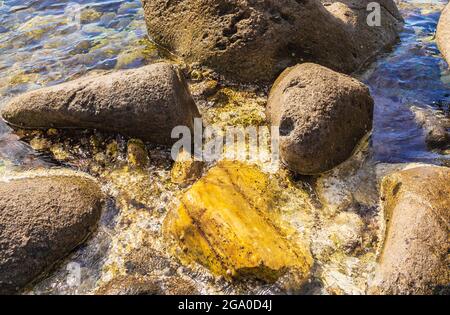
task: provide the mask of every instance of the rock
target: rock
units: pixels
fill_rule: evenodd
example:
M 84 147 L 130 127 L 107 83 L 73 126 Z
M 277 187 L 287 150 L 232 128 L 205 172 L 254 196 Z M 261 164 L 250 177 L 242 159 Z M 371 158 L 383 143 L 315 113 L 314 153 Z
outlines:
M 130 167 L 139 168 L 144 168 L 148 166 L 149 160 L 146 147 L 144 143 L 141 140 L 137 139 L 130 139 L 127 144 L 127 158 L 128 164 Z
M 164 221 L 163 228 L 165 237 L 173 246 L 172 250 L 184 264 L 196 262 L 208 268 L 215 274 L 223 276 L 227 279 L 255 278 L 268 282 L 273 282 L 287 273 L 296 287 L 300 287 L 308 277 L 313 261 L 309 248 L 304 240 L 298 242 L 287 238 L 285 229 L 276 218 L 277 209 L 276 204 L 279 194 L 272 188 L 272 184 L 268 176 L 255 167 L 236 162 L 222 161 L 189 189 L 182 198 L 178 209 L 172 209 Z
M 155 277 L 137 276 L 122 276 L 115 278 L 106 284 L 100 287 L 95 293 L 97 295 L 197 295 L 199 293 L 192 282 L 183 279 L 179 277 L 159 278 Z
M 178 184 L 184 186 L 188 185 L 196 180 L 201 177 L 204 165 L 204 161 L 197 161 L 188 153 L 184 151 L 181 151 L 178 156 L 171 171 L 171 179 L 172 183 Z
M 248 0 L 193 0 L 187 1 L 143 0 L 144 13 L 149 34 L 157 43 L 180 56 L 188 63 L 198 63 L 209 67 L 230 79 L 245 82 L 270 82 L 287 67 L 306 61 L 313 61 L 341 72 L 349 73 L 358 69 L 379 52 L 397 41 L 399 26 L 402 20 L 393 0 L 381 0 L 381 25 L 374 27 L 368 25 L 367 20 L 368 15 L 367 6 L 370 0 L 346 1 L 333 1 L 332 5 L 324 7 L 319 0 L 252 1 Z
M 102 14 L 103 13 L 99 12 L 92 8 L 87 8 L 83 10 L 82 10 L 80 14 L 80 23 L 83 24 L 88 24 L 98 20 L 101 18 Z
M 442 115 L 437 111 L 435 111 L 429 108 L 420 108 L 414 105 L 411 109 L 415 116 L 417 123 L 423 128 L 427 145 L 431 149 L 440 149 L 444 150 L 450 147 L 450 135 L 447 130 L 450 126 L 450 120 Z
M 448 223 L 450 219 L 450 168 L 431 166 L 424 166 L 393 173 L 383 179 L 381 191 L 386 223 L 386 233 L 383 247 L 375 273 L 375 277 L 370 286 L 369 292 L 376 294 L 433 294 L 447 292 L 450 281 L 450 277 L 448 252 L 449 248 L 448 237 Z
M 270 93 L 266 111 L 267 117 L 273 126 L 280 126 L 280 150 L 281 160 L 292 170 L 301 174 L 318 174 L 332 169 L 350 157 L 360 141 L 372 128 L 373 109 L 374 103 L 366 86 L 355 79 L 315 64 L 306 63 L 288 69 L 277 79 Z
M 110 74 L 91 76 L 62 84 L 29 92 L 12 99 L 5 107 L 2 113 L 3 118 L 10 124 L 17 127 L 33 129 L 50 128 L 66 128 L 97 129 L 109 132 L 116 132 L 127 136 L 139 138 L 143 140 L 165 145 L 173 143 L 171 132 L 174 127 L 181 125 L 193 128 L 193 119 L 200 115 L 180 72 L 173 66 L 162 62 L 137 69 L 115 72 Z
M 9 181 L 0 183 L 0 243 L 0 294 L 10 294 L 19 292 L 25 286 L 51 267 L 86 239 L 89 234 L 94 230 L 100 217 L 103 197 L 101 190 L 95 181 L 87 176 L 81 176 L 74 172 L 70 176 L 54 175 L 39 177 L 14 179 Z
M 450 64 L 450 4 L 447 4 L 443 11 L 442 11 L 440 19 L 437 27 L 436 38 L 437 43 L 440 50 L 445 60 Z

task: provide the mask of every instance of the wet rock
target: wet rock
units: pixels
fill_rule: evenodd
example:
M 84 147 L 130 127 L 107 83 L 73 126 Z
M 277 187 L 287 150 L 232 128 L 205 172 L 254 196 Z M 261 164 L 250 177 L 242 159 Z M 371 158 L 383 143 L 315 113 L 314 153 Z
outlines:
M 337 251 L 343 252 L 349 254 L 354 252 L 361 245 L 364 223 L 357 214 L 350 212 L 343 212 L 338 215 L 318 233 L 315 243 L 317 243 L 315 250 L 315 257 L 317 257 L 324 261 L 332 254 Z
M 287 228 L 281 224 L 277 218 L 277 199 L 280 195 L 273 188 L 269 177 L 257 168 L 240 163 L 224 161 L 218 164 L 188 190 L 182 198 L 180 207 L 169 213 L 163 225 L 163 230 L 166 238 L 173 246 L 172 250 L 184 264 L 196 262 L 208 268 L 214 273 L 229 279 L 255 278 L 268 282 L 274 282 L 281 276 L 288 274 L 297 288 L 301 286 L 308 277 L 313 261 L 306 240 L 296 241 L 287 237 Z
M 450 119 L 446 118 L 441 114 L 437 111 L 427 108 L 421 108 L 414 106 L 411 109 L 415 116 L 416 122 L 424 129 L 425 139 L 427 144 L 430 149 L 440 149 L 444 150 L 450 147 L 450 135 L 447 129 L 450 128 Z
M 182 150 L 178 155 L 177 160 L 174 165 L 171 171 L 171 181 L 176 184 L 184 186 L 189 184 L 201 177 L 204 165 L 204 162 L 200 161 L 196 161 L 190 154 Z
M 144 168 L 148 166 L 149 160 L 146 147 L 144 143 L 141 140 L 137 139 L 130 139 L 127 144 L 127 158 L 128 164 L 130 167 L 139 168 Z
M 430 166 L 422 166 L 394 173 L 383 179 L 381 191 L 386 222 L 386 233 L 383 247 L 376 270 L 375 277 L 370 286 L 369 292 L 377 294 L 429 294 L 442 293 L 448 286 L 450 282 L 450 272 L 448 268 L 448 224 L 450 217 L 450 168 Z
M 447 5 L 442 12 L 437 28 L 436 39 L 439 48 L 443 56 L 448 63 L 450 63 L 450 4 Z
M 80 23 L 85 24 L 91 23 L 100 19 L 102 15 L 102 13 L 95 10 L 96 9 L 91 8 L 87 8 L 87 9 L 82 10 L 80 14 Z
M 183 279 L 179 277 L 162 277 L 162 278 L 142 276 L 121 276 L 116 278 L 115 278 L 100 288 L 94 293 L 97 295 L 195 295 L 199 293 L 192 282 Z
M 196 96 L 209 97 L 214 95 L 219 89 L 219 85 L 217 81 L 215 80 L 206 80 L 202 82 L 192 85 L 191 86 L 191 90 L 193 95 Z
M 51 128 L 66 128 L 97 129 L 110 132 L 115 132 L 159 144 L 172 144 L 171 131 L 175 126 L 182 125 L 193 129 L 193 118 L 200 115 L 180 72 L 173 66 L 162 62 L 137 69 L 115 72 L 110 74 L 91 76 L 62 84 L 26 93 L 15 98 L 6 105 L 2 113 L 3 118 L 11 125 L 30 129 Z
M 277 80 L 271 90 L 266 112 L 268 119 L 273 126 L 280 126 L 280 153 L 282 161 L 292 170 L 301 174 L 317 174 L 330 170 L 350 157 L 360 141 L 372 128 L 373 107 L 374 103 L 366 86 L 355 79 L 315 64 L 306 63 L 285 70 Z
M 79 175 L 75 172 L 70 172 L 72 176 L 53 175 L 51 171 L 48 176 L 16 179 L 0 183 L 0 247 L 0 294 L 6 294 L 17 293 L 26 285 L 48 269 L 86 239 L 96 226 L 100 216 L 103 195 L 97 183 L 89 177 Z
M 305 61 L 313 61 L 341 72 L 349 73 L 358 69 L 376 54 L 396 41 L 398 28 L 401 18 L 393 0 L 381 1 L 381 25 L 374 27 L 368 25 L 367 18 L 370 13 L 366 8 L 370 0 L 348 1 L 335 1 L 330 5 L 325 7 L 317 0 L 250 1 L 246 0 L 197 0 L 168 2 L 164 0 L 144 0 L 143 5 L 148 31 L 151 37 L 158 43 L 183 58 L 189 63 L 198 63 L 209 67 L 233 80 L 249 82 L 257 81 L 270 82 L 286 67 Z

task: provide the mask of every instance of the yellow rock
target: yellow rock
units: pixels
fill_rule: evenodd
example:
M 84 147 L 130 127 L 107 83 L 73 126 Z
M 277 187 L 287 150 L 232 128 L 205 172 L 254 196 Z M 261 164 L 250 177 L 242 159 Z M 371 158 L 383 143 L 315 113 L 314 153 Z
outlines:
M 87 8 L 82 11 L 80 15 L 80 21 L 82 24 L 86 24 L 91 23 L 98 20 L 102 15 L 102 13 L 95 10 L 96 9 L 91 8 Z
M 30 145 L 34 150 L 41 151 L 47 149 L 51 146 L 51 144 L 47 139 L 43 138 L 34 138 L 30 141 Z
M 171 171 L 171 179 L 172 183 L 182 185 L 186 185 L 191 183 L 201 177 L 202 172 L 204 164 L 202 161 L 196 161 L 192 158 L 190 154 L 184 151 L 180 152 L 174 165 Z
M 128 165 L 132 167 L 142 168 L 147 166 L 149 161 L 147 150 L 144 143 L 140 140 L 136 139 L 131 139 L 128 141 L 127 148 L 127 155 Z
M 279 192 L 275 189 L 271 178 L 256 167 L 236 162 L 223 161 L 209 171 L 207 175 L 192 186 L 181 199 L 181 206 L 168 214 L 163 227 L 165 236 L 173 245 L 172 249 L 184 264 L 196 262 L 208 268 L 217 275 L 223 275 L 226 279 L 250 277 L 274 283 L 280 276 L 288 273 L 292 281 L 299 286 L 306 280 L 313 262 L 309 248 L 304 241 L 287 240 L 289 227 L 281 226 L 277 217 L 277 199 Z

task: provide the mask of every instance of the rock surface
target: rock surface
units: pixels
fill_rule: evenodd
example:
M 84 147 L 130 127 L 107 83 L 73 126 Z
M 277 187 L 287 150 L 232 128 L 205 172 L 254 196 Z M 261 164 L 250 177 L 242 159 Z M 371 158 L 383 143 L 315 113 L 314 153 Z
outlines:
M 169 213 L 164 223 L 163 229 L 167 239 L 174 244 L 174 253 L 186 264 L 196 262 L 207 267 L 214 273 L 223 276 L 227 279 L 238 278 L 255 278 L 269 282 L 275 282 L 281 275 L 288 274 L 297 287 L 301 286 L 308 277 L 313 261 L 306 242 L 295 242 L 287 239 L 285 231 L 275 218 L 277 209 L 275 205 L 278 195 L 273 191 L 269 178 L 255 167 L 239 163 L 225 161 L 218 164 L 188 190 L 182 198 L 180 207 Z
M 186 186 L 200 178 L 202 174 L 204 166 L 204 161 L 196 161 L 193 156 L 188 153 L 184 151 L 179 152 L 179 153 L 171 171 L 171 182 L 182 186 Z
M 386 232 L 383 249 L 376 270 L 375 277 L 368 292 L 376 294 L 432 294 L 448 292 L 450 277 L 448 252 L 449 248 L 448 237 L 448 223 L 450 219 L 450 168 L 430 166 L 423 166 L 394 173 L 383 179 L 381 191 L 386 222 Z
M 449 65 L 450 63 L 450 4 L 447 5 L 442 12 L 437 28 L 436 36 L 436 40 L 439 48 L 443 56 Z
M 416 121 L 423 129 L 427 146 L 431 149 L 439 149 L 444 150 L 450 148 L 450 135 L 447 129 L 450 128 L 450 119 L 446 117 L 439 112 L 431 109 L 432 108 L 421 108 L 414 105 L 411 109 L 415 116 Z
M 17 127 L 34 129 L 47 128 L 67 128 L 96 129 L 118 133 L 158 144 L 172 144 L 171 131 L 176 126 L 181 125 L 193 128 L 193 120 L 199 113 L 181 74 L 174 66 L 162 62 L 137 69 L 115 72 L 110 74 L 87 77 L 55 86 L 41 89 L 26 93 L 15 98 L 6 105 L 2 113 L 3 118 L 10 124 Z
M 273 126 L 280 126 L 280 153 L 282 161 L 292 170 L 301 174 L 316 174 L 328 171 L 349 158 L 359 142 L 372 128 L 373 109 L 374 103 L 366 86 L 355 79 L 315 64 L 306 63 L 285 70 L 276 81 L 270 93 L 266 112 L 268 119 Z
M 159 278 L 161 277 L 131 276 L 122 276 L 114 279 L 98 289 L 95 293 L 97 295 L 195 295 L 199 294 L 198 290 L 195 288 L 194 284 L 181 278 L 177 277 Z
M 68 253 L 85 240 L 95 227 L 100 216 L 103 196 L 99 187 L 94 180 L 86 176 L 80 176 L 74 172 L 71 177 L 59 175 L 40 177 L 15 179 L 7 182 L 0 182 L 0 294 L 6 294 L 17 293 L 26 285 L 48 269 L 59 260 L 65 257 Z
M 381 0 L 381 26 L 370 27 L 367 22 L 368 13 L 367 6 L 370 0 L 347 1 L 326 1 L 329 5 L 325 6 L 318 0 L 251 1 L 247 0 L 185 0 L 179 1 L 153 0 L 142 0 L 149 35 L 159 44 L 183 58 L 190 63 L 199 63 L 215 70 L 233 80 L 249 82 L 257 81 L 270 82 L 287 67 L 306 61 L 313 61 L 341 72 L 349 73 L 358 69 L 379 52 L 397 41 L 397 33 L 401 18 L 393 0 Z

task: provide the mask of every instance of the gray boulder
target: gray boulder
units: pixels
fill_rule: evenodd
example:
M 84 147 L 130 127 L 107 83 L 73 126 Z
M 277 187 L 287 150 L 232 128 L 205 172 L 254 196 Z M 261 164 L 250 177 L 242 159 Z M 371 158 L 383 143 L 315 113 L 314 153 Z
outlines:
M 78 245 L 82 243 L 95 228 L 100 217 L 103 194 L 94 180 L 84 176 L 79 176 L 73 171 L 72 177 L 59 175 L 40 177 L 16 179 L 6 182 L 0 182 L 0 294 L 12 294 L 18 292 L 59 260 L 63 258 Z
M 369 0 L 337 1 L 327 1 L 326 7 L 318 0 L 270 0 L 262 1 L 240 0 L 182 0 L 178 1 L 156 0 L 142 0 L 149 35 L 160 45 L 180 56 L 189 63 L 198 63 L 209 67 L 232 80 L 246 82 L 270 82 L 287 67 L 302 62 L 312 61 L 341 72 L 350 73 L 360 68 L 381 51 L 395 43 L 398 36 L 398 30 L 402 20 L 394 2 L 390 0 L 381 0 L 381 26 L 369 26 L 367 22 Z
M 158 144 L 172 144 L 171 131 L 176 126 L 181 125 L 193 128 L 193 120 L 199 113 L 181 73 L 173 66 L 165 63 L 159 63 L 137 69 L 115 72 L 110 74 L 91 76 L 62 84 L 29 92 L 12 99 L 5 107 L 2 112 L 2 116 L 10 125 L 22 128 L 38 129 L 43 128 L 66 128 L 97 129 L 109 132 L 115 132 Z
M 280 152 L 281 158 L 288 168 L 298 173 L 306 175 L 324 173 L 348 159 L 360 141 L 372 128 L 373 109 L 374 103 L 366 86 L 355 79 L 315 64 L 306 63 L 288 69 L 277 79 L 270 93 L 266 111 L 268 119 L 272 125 L 280 127 Z

